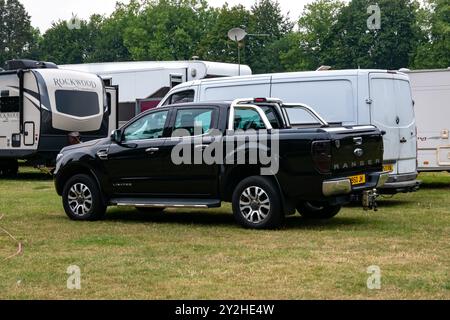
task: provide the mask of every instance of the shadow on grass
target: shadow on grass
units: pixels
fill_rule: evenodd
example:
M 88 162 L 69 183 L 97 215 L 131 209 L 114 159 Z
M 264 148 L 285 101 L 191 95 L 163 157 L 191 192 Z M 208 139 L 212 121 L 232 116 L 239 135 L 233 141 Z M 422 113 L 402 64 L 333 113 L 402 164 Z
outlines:
M 421 183 L 423 184 L 419 187 L 422 189 L 430 190 L 433 189 L 450 189 L 450 182 L 446 182 L 442 181 L 443 182 L 436 181 L 434 182 L 429 182 Z
M 400 200 L 392 199 L 388 196 L 384 197 L 380 197 L 378 201 L 377 200 L 378 207 L 379 209 L 386 208 L 397 207 L 404 206 L 412 203 L 410 202 L 412 201 Z M 362 207 L 361 203 L 355 203 L 357 202 L 346 205 L 345 207 L 350 208 L 360 209 L 363 210 Z
M 174 224 L 179 224 L 199 226 L 230 226 L 240 228 L 240 226 L 236 223 L 232 214 L 222 213 L 214 213 L 206 211 L 201 212 L 193 211 L 188 212 L 176 211 L 171 211 L 160 213 L 141 213 L 137 211 L 122 211 L 114 210 L 106 215 L 104 221 L 111 221 L 125 223 L 151 223 Z M 329 220 L 307 220 L 297 215 L 286 219 L 282 230 L 301 229 L 318 229 L 322 230 L 350 226 L 365 225 L 368 223 L 364 219 L 341 217 L 337 216 L 336 218 Z

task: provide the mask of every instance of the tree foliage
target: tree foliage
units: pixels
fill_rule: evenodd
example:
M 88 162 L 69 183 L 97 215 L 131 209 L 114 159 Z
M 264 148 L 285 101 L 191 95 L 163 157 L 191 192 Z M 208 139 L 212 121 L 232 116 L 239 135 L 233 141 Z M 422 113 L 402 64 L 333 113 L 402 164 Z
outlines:
M 22 57 L 30 57 L 35 54 L 37 43 L 39 36 L 39 32 L 31 26 L 30 17 L 25 10 L 22 4 L 17 0 L 0 0 L 0 66 L 7 60 Z
M 18 0 L 0 0 L 0 63 L 7 59 L 24 57 L 53 61 L 59 64 L 97 62 L 144 60 L 186 60 L 196 56 L 205 60 L 237 63 L 238 44 L 227 38 L 228 29 L 242 27 L 250 34 L 239 45 L 242 63 L 249 64 L 255 73 L 314 70 L 321 65 L 329 65 L 336 69 L 347 68 L 371 68 L 396 69 L 404 67 L 425 68 L 441 68 L 450 66 L 450 3 L 446 0 L 426 0 L 426 6 L 420 6 L 418 0 L 377 0 L 381 12 L 381 30 L 368 30 L 367 23 L 368 16 L 367 7 L 375 2 L 371 0 L 317 0 L 307 5 L 296 23 L 292 23 L 288 16 L 284 15 L 277 0 L 257 0 L 249 10 L 242 5 L 232 6 L 226 4 L 219 8 L 210 7 L 206 0 L 131 0 L 128 4 L 118 3 L 114 12 L 108 16 L 93 15 L 86 21 L 81 21 L 80 28 L 68 28 L 66 21 L 58 21 L 41 36 L 38 30 L 31 27 L 30 18 Z

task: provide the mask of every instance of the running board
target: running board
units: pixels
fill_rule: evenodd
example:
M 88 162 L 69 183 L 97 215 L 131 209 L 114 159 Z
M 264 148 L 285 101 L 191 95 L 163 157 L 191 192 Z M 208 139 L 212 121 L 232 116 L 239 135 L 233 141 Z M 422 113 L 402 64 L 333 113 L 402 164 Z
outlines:
M 159 198 L 115 198 L 110 201 L 111 205 L 120 206 L 130 206 L 134 207 L 143 208 L 147 207 L 152 208 L 200 208 L 204 209 L 211 208 L 217 208 L 221 206 L 221 201 L 217 199 L 181 199 Z

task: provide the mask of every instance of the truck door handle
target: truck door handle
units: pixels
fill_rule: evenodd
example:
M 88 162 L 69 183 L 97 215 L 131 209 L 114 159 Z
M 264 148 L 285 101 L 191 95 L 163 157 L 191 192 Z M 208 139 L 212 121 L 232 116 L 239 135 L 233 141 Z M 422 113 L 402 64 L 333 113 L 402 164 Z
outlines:
M 157 152 L 161 149 L 157 148 L 148 148 L 147 150 L 146 148 L 146 153 L 148 153 L 152 154 Z
M 108 150 L 101 150 L 97 152 L 97 156 L 98 156 L 100 160 L 108 160 Z
M 400 141 L 400 143 L 407 143 L 407 139 L 403 137 Z

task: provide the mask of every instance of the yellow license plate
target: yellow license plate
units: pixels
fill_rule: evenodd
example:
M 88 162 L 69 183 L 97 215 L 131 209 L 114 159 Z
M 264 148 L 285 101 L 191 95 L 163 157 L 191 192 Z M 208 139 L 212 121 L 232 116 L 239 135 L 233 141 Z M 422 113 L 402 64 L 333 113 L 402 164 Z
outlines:
M 356 185 L 365 184 L 366 182 L 366 176 L 364 175 L 357 175 L 355 176 L 349 177 L 350 180 L 352 185 Z
M 393 172 L 394 170 L 394 165 L 390 164 L 392 165 L 384 165 L 383 167 L 383 171 L 386 172 Z

